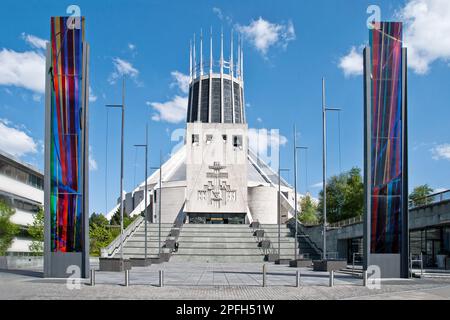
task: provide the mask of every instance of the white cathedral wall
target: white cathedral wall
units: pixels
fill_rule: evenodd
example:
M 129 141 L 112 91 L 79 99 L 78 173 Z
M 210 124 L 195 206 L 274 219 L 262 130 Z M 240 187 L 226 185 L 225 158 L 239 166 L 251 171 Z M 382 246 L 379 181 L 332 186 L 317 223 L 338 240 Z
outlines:
M 186 212 L 205 213 L 245 213 L 247 209 L 247 150 L 248 146 L 247 137 L 247 124 L 224 124 L 188 123 L 186 137 L 186 169 L 187 179 Z M 224 175 L 219 179 L 221 185 L 225 183 L 227 190 L 222 190 L 222 201 L 217 201 L 211 200 L 214 196 L 211 190 L 216 190 L 217 180 L 207 175 L 215 172 L 209 167 L 214 165 L 215 161 L 225 168 L 218 171 Z M 233 146 L 233 136 L 241 136 L 242 140 L 242 146 L 237 148 Z M 198 143 L 192 143 L 192 135 L 198 135 L 199 139 Z M 208 142 L 206 136 L 212 136 L 212 140 Z M 223 134 L 227 137 L 226 141 L 223 140 Z
M 276 189 L 272 187 L 266 186 L 260 186 L 256 187 L 248 187 L 248 204 L 253 220 L 257 220 L 263 224 L 277 224 L 277 212 L 278 194 Z
M 162 194 L 161 223 L 174 223 L 177 216 L 184 203 L 185 199 L 186 188 L 183 186 L 178 187 L 163 187 Z M 154 206 L 154 210 L 153 212 L 155 220 L 154 221 L 158 221 L 159 209 L 159 195 L 157 201 Z M 157 194 L 159 194 L 159 189 L 157 189 Z

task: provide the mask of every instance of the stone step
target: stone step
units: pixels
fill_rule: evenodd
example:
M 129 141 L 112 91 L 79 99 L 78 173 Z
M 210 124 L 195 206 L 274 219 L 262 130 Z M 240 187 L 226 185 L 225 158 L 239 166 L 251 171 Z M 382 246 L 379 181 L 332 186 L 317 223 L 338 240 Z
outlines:
M 124 247 L 124 251 L 123 249 L 124 255 L 144 254 L 145 253 L 145 249 L 144 247 L 140 248 L 132 248 Z M 148 248 L 147 251 L 148 254 L 158 254 L 159 252 L 158 248 Z M 168 252 L 171 250 L 169 250 L 165 248 L 160 252 Z M 118 255 L 120 255 L 120 251 L 119 250 Z
M 249 238 L 253 238 L 253 235 L 250 233 L 237 233 L 217 232 L 202 232 L 204 233 L 198 232 L 185 232 L 184 230 L 180 233 L 180 237 L 199 237 L 199 238 L 203 237 L 214 238 L 221 237 L 226 238 L 224 237 L 237 238 L 243 238 L 247 237 Z
M 263 263 L 264 259 L 264 255 L 247 255 L 243 256 L 239 255 L 217 255 L 213 256 L 209 255 L 180 255 L 176 254 L 171 257 L 170 262 L 174 262 L 178 263 L 183 262 L 209 263 Z
M 219 228 L 226 229 L 252 229 L 249 225 L 245 224 L 185 224 L 184 223 L 183 228 L 187 229 L 192 228 L 208 228 L 221 229 Z
M 254 248 L 230 248 L 222 247 L 220 248 L 179 248 L 178 254 L 189 255 L 242 255 L 244 256 L 248 254 L 258 255 L 263 254 L 262 249 L 256 247 Z
M 217 249 L 219 250 L 223 248 L 229 248 L 227 249 L 238 248 L 245 248 L 252 249 L 257 248 L 257 243 L 253 242 L 230 242 L 227 241 L 223 242 L 179 242 L 179 250 L 190 249 L 195 249 L 206 248 Z
M 196 237 L 186 236 L 181 236 L 177 239 L 179 243 L 186 242 L 214 242 L 218 243 L 223 242 L 251 242 L 255 243 L 255 247 L 257 243 L 253 237 L 230 237 L 218 236 L 220 237 L 212 236 L 205 236 L 201 237 L 197 236 Z
M 207 242 L 214 243 L 224 243 L 222 242 L 231 243 L 253 243 L 256 247 L 257 243 L 256 238 L 252 237 L 241 237 L 243 238 L 237 237 L 230 238 L 216 237 L 186 237 L 180 236 L 177 241 L 181 244 L 182 243 L 203 243 Z

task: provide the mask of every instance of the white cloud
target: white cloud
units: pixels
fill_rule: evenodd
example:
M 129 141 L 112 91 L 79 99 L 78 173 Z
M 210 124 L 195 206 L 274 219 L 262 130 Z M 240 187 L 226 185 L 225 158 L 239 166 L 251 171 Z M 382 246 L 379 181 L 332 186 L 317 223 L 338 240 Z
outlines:
M 187 110 L 188 98 L 186 97 L 182 97 L 177 95 L 171 100 L 163 103 L 159 102 L 147 102 L 146 104 L 151 107 L 157 112 L 152 116 L 152 120 L 157 121 L 166 121 L 170 123 L 178 123 L 182 122 L 186 120 L 186 114 Z
M 256 118 L 257 122 L 261 123 L 263 121 L 262 118 L 258 117 L 257 116 L 257 120 Z
M 92 88 L 91 87 L 90 85 L 89 88 L 89 102 L 94 102 L 96 101 L 98 97 L 95 94 Z
M 212 11 L 213 9 L 213 11 L 221 21 L 222 20 L 224 19 L 224 16 L 221 9 L 217 7 L 213 7 Z
M 258 20 L 254 20 L 248 25 L 240 26 L 242 25 L 237 25 L 237 29 L 259 52 L 265 56 L 270 48 L 273 46 L 280 46 L 285 49 L 290 41 L 295 40 L 296 36 L 294 27 L 292 22 L 290 21 L 286 24 L 280 24 L 272 23 L 260 17 Z
M 186 75 L 178 71 L 172 71 L 171 74 L 173 78 L 174 82 L 172 82 L 170 86 L 172 87 L 177 86 L 182 92 L 187 94 L 189 90 L 190 75 Z
M 21 157 L 25 154 L 30 153 L 37 153 L 38 144 L 25 132 L 15 127 L 10 126 L 13 124 L 7 119 L 0 119 L 0 149 L 1 149 L 15 156 Z
M 139 74 L 139 71 L 129 62 L 125 60 L 115 57 L 113 60 L 114 70 L 110 75 L 108 79 L 109 83 L 111 84 L 115 84 L 120 77 L 127 76 L 136 79 Z
M 89 146 L 89 170 L 92 171 L 96 171 L 98 168 L 98 166 L 93 154 L 92 148 L 93 147 Z
M 213 7 L 212 11 L 220 20 L 224 21 L 224 20 L 229 24 L 233 23 L 232 22 L 232 18 L 230 16 L 224 15 L 222 10 L 221 9 L 217 7 Z
M 405 22 L 404 39 L 405 45 L 408 49 L 408 64 L 417 74 L 424 74 L 428 72 L 431 64 L 436 60 L 450 61 L 450 1 L 446 0 L 409 0 L 409 2 L 395 16 Z
M 33 101 L 37 102 L 41 102 L 42 95 L 40 94 L 33 94 L 32 97 Z
M 34 51 L 16 52 L 16 51 L 3 48 L 0 52 L 0 85 L 21 87 L 39 93 L 45 93 L 45 58 L 43 54 Z
M 431 149 L 432 157 L 435 160 L 450 160 L 450 144 L 441 144 Z
M 353 46 L 350 51 L 347 55 L 341 58 L 338 66 L 344 73 L 346 77 L 362 75 L 363 73 L 363 58 L 362 53 L 357 50 L 356 47 Z
M 25 40 L 31 47 L 39 49 L 46 49 L 46 45 L 48 41 L 40 38 L 33 35 L 30 35 L 23 32 L 21 35 L 23 40 Z
M 135 50 L 136 46 L 134 44 L 130 43 L 129 42 L 128 47 L 131 51 Z
M 398 11 L 394 16 L 395 20 L 403 21 L 404 25 L 404 45 L 408 51 L 408 67 L 418 74 L 426 74 L 429 70 L 432 63 L 439 60 L 446 62 L 450 61 L 450 20 L 450 1 L 446 0 L 408 0 L 407 4 Z M 354 75 L 362 75 L 362 57 L 353 46 L 350 53 L 341 59 L 339 66 L 344 72 L 345 76 Z
M 310 186 L 312 188 L 323 188 L 323 183 L 322 181 L 317 183 L 316 183 Z
M 274 129 L 269 131 L 268 129 L 264 128 L 261 129 L 249 128 L 248 133 L 249 146 L 251 150 L 252 150 L 261 156 L 268 155 L 269 148 L 273 152 L 278 149 L 280 145 L 285 145 L 288 141 L 286 137 L 279 134 L 279 131 Z

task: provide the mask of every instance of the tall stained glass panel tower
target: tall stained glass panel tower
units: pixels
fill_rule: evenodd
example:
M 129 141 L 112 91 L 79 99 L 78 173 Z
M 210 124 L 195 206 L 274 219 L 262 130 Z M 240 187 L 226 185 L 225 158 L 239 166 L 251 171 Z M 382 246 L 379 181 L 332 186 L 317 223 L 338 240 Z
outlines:
M 84 17 L 51 17 L 51 39 L 47 47 L 46 78 L 46 133 L 45 156 L 45 236 L 44 247 L 45 255 L 44 272 L 46 277 L 67 277 L 78 270 L 67 270 L 71 266 L 79 267 L 79 276 L 86 277 L 89 264 L 88 211 L 88 134 L 87 110 L 88 104 L 88 64 L 89 46 L 84 40 Z
M 365 267 L 374 266 L 379 266 L 383 278 L 408 277 L 408 239 L 407 164 L 406 65 L 406 50 L 402 45 L 402 22 L 374 22 L 370 31 L 370 41 L 364 52 L 365 124 L 365 239 Z

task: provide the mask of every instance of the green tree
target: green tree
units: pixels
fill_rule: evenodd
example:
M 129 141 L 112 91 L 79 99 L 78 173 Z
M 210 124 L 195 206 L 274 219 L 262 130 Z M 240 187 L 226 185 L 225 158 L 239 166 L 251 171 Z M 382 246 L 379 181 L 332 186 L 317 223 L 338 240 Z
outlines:
M 108 246 L 111 242 L 115 238 L 110 230 L 107 225 L 98 225 L 95 223 L 91 223 L 89 232 L 90 240 L 90 254 L 94 256 L 99 256 L 101 252 L 101 248 Z
M 120 207 L 119 207 L 111 218 L 110 223 L 110 225 L 119 225 L 121 224 L 121 220 Z M 124 228 L 126 228 L 125 226 L 125 222 L 127 219 L 128 215 L 124 210 Z
M 5 202 L 0 199 L 0 256 L 5 255 L 7 250 L 10 246 L 13 240 L 15 235 L 19 233 L 19 227 L 10 221 L 11 216 L 16 212 Z
M 327 222 L 331 223 L 359 216 L 363 214 L 364 200 L 364 186 L 360 168 L 355 167 L 348 171 L 331 177 L 327 180 Z M 319 195 L 319 204 L 318 208 L 321 221 L 323 221 L 323 191 L 321 191 Z
M 308 194 L 300 200 L 300 213 L 298 218 L 300 222 L 307 224 L 317 224 L 319 220 L 317 214 L 317 206 L 312 200 L 310 195 Z
M 119 222 L 121 221 L 120 214 L 120 209 L 119 207 L 111 218 L 110 223 L 111 226 L 120 226 L 121 223 Z M 136 218 L 140 216 L 141 215 L 135 215 L 134 217 L 130 217 L 125 211 L 123 221 L 124 229 L 126 229 Z
M 90 225 L 95 224 L 101 226 L 105 226 L 109 224 L 109 222 L 106 217 L 102 214 L 101 213 L 97 214 L 95 212 L 90 216 L 89 221 L 89 223 Z
M 414 206 L 422 206 L 427 204 L 429 200 L 430 199 L 426 198 L 426 197 L 430 195 L 434 192 L 432 188 L 427 185 L 429 184 L 425 184 L 415 187 L 409 196 L 409 200 L 411 201 Z
M 36 214 L 34 218 L 34 220 L 32 224 L 28 229 L 28 233 L 31 237 L 33 240 L 31 244 L 29 245 L 29 249 L 32 253 L 37 254 L 41 254 L 43 253 L 44 237 L 44 212 L 42 208 L 40 208 L 38 212 Z

